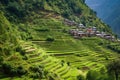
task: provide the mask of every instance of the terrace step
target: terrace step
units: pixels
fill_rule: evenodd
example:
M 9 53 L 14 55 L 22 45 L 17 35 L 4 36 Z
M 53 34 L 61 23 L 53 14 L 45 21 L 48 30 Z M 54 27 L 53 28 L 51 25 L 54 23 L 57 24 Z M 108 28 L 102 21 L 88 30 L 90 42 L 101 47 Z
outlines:
M 88 61 L 86 63 L 85 61 L 82 65 L 81 63 L 80 66 L 84 66 L 92 62 Z
M 62 73 L 61 76 L 61 77 L 65 79 L 65 80 L 71 76 L 70 74 L 72 74 L 70 69 L 67 69 L 66 72 Z
M 27 43 L 29 44 L 24 44 L 20 46 L 23 48 L 29 47 L 34 45 Z
M 68 68 L 66 69 L 60 73 L 58 74 L 61 76 L 65 75 L 66 74 L 67 74 L 70 69 L 70 67 L 66 67 Z
M 42 58 L 37 58 L 35 59 L 30 60 L 27 62 L 32 64 L 33 63 L 44 61 L 43 60 Z
M 46 60 L 43 58 L 47 58 L 48 57 L 44 54 L 40 54 L 39 56 L 29 58 L 29 59 L 27 60 L 32 61 L 39 59 L 43 59 Z M 26 56 L 30 57 L 28 56 L 32 55 L 36 55 L 34 54 L 27 54 Z M 38 55 L 38 54 L 37 53 L 37 55 Z
M 53 68 L 57 66 L 60 66 L 60 62 L 56 62 L 58 63 L 55 63 L 52 65 L 45 68 L 47 70 L 51 70 Z
M 54 64 L 54 62 L 52 61 L 48 63 L 43 66 L 48 67 Z
M 37 49 L 34 48 L 32 48 L 24 51 L 27 53 L 30 53 L 35 51 Z
M 52 70 L 52 72 L 57 70 L 58 69 L 62 68 L 62 67 L 61 63 L 60 65 L 53 67 L 55 68 L 50 69 L 51 72 Z
M 99 71 L 101 67 L 102 68 L 106 66 L 99 64 L 95 65 L 98 67 L 94 68 L 94 70 Z
M 49 58 L 43 60 L 40 62 L 35 62 L 32 64 L 37 63 L 35 64 L 40 64 L 44 65 L 50 62 L 51 62 L 51 58 L 47 57 Z
M 29 58 L 34 58 L 42 56 L 42 54 L 40 53 L 36 53 L 38 54 L 30 54 L 26 56 Z
M 64 77 L 64 80 L 72 80 L 71 77 L 72 76 L 68 76 Z
M 28 46 L 23 48 L 25 49 L 23 50 L 27 50 L 33 48 L 33 46 Z
M 56 70 L 56 71 L 54 72 L 59 73 L 63 71 L 67 68 L 68 68 L 67 64 L 63 64 L 65 65 L 61 68 Z
M 73 80 L 71 77 L 71 76 L 64 78 L 64 80 Z
M 93 62 L 90 63 L 86 65 L 89 67 L 97 64 Z

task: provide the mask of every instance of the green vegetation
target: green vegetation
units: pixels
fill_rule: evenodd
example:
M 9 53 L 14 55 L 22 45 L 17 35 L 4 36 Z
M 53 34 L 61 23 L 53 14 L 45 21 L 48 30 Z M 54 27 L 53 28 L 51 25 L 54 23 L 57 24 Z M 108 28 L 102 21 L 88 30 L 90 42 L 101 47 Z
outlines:
M 110 43 L 112 44 L 108 44 L 107 46 L 110 50 L 111 49 L 116 52 L 120 53 L 120 48 L 119 43 Z
M 119 57 L 118 51 L 115 52 L 111 45 L 116 43 L 101 38 L 95 37 L 85 37 L 81 39 L 75 39 L 69 34 L 69 30 L 75 28 L 75 26 L 69 26 L 65 24 L 64 23 L 64 18 L 68 18 L 68 19 L 76 21 L 78 23 L 82 23 L 87 27 L 91 26 L 95 26 L 101 31 L 105 31 L 112 34 L 111 30 L 107 27 L 107 25 L 103 23 L 96 17 L 96 13 L 88 8 L 84 2 L 84 0 L 75 0 L 77 1 L 71 0 L 65 0 L 61 1 L 57 0 L 30 0 L 32 1 L 26 0 L 1 0 L 0 3 L 1 10 L 0 13 L 0 79 L 3 80 L 10 80 L 8 79 L 17 80 L 31 80 L 35 79 L 35 80 L 39 79 L 44 80 L 89 80 L 111 80 L 115 78 L 116 77 L 108 75 L 106 65 Z M 114 47 L 118 50 L 118 47 L 115 45 Z M 118 45 L 120 44 L 116 42 L 117 46 Z
M 108 70 L 108 72 L 110 75 L 114 75 L 115 76 L 115 80 L 119 80 L 119 75 L 120 71 L 119 66 L 120 68 L 120 60 L 116 60 L 114 61 L 107 66 Z

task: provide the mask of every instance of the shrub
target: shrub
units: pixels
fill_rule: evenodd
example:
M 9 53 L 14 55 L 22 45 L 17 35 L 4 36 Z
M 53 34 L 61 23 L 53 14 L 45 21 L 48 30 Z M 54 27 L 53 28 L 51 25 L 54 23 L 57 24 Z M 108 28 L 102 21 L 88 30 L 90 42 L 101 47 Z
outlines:
M 64 66 L 65 61 L 63 60 L 61 60 L 61 65 Z
M 50 41 L 50 42 L 54 41 L 54 38 L 50 36 L 48 36 L 46 40 L 46 41 Z
M 31 70 L 33 74 L 31 74 L 31 78 L 43 78 L 44 76 L 44 72 L 41 66 L 31 66 L 30 68 L 30 72 Z
M 28 57 L 24 55 L 22 59 L 24 60 L 28 60 Z
M 30 77 L 36 79 L 36 78 L 40 78 L 40 74 L 38 72 L 36 72 L 32 74 L 31 73 Z
M 78 75 L 77 78 L 77 80 L 85 80 L 85 77 L 81 75 Z
M 25 53 L 22 49 L 22 48 L 18 46 L 16 49 L 17 52 L 20 52 L 21 55 L 25 55 Z
M 52 75 L 50 75 L 48 76 L 49 80 L 55 80 Z
M 0 65 L 2 63 L 4 59 L 2 59 L 4 58 L 0 56 Z
M 70 62 L 67 62 L 67 65 L 70 66 Z
M 90 70 L 89 72 L 88 70 L 87 77 L 86 75 L 87 80 L 98 80 L 99 78 L 99 73 L 96 71 Z
M 101 68 L 101 70 L 99 71 L 92 70 L 88 71 L 86 78 L 86 80 L 112 80 L 114 79 L 109 79 L 112 77 L 109 78 L 107 73 L 106 72 L 105 68 Z
M 69 31 L 65 29 L 61 30 L 65 33 L 67 33 Z
M 99 43 L 97 44 L 99 45 L 103 45 L 105 43 L 101 42 Z
M 10 73 L 11 68 L 12 68 L 10 64 L 6 63 L 3 63 L 2 66 L 3 72 L 7 74 L 11 74 Z
M 23 75 L 27 73 L 27 72 L 22 66 L 18 66 L 20 67 L 17 67 L 17 74 L 19 75 Z
M 30 67 L 30 70 L 34 72 L 35 72 L 39 71 L 39 67 L 37 66 L 34 66 Z
M 15 67 L 11 65 L 13 64 L 7 63 L 3 63 L 2 66 L 3 72 L 8 75 L 11 76 L 19 76 L 23 75 L 27 73 L 27 71 L 21 66 Z
M 51 31 L 47 28 L 43 28 L 45 27 L 38 29 L 34 29 L 37 31 L 44 32 Z

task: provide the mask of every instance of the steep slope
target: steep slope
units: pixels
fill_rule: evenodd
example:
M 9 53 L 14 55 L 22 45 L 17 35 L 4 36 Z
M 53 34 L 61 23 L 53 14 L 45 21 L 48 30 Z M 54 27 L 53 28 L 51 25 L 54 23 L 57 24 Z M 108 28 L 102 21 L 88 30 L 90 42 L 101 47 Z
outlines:
M 120 18 L 119 19 L 120 15 L 119 16 L 120 13 L 119 9 L 120 11 L 119 4 L 120 6 L 120 1 L 118 0 L 113 0 L 115 1 L 109 0 L 105 0 L 101 1 L 91 0 L 93 1 L 89 0 L 86 0 L 86 2 L 92 9 L 96 11 L 98 16 L 105 22 L 110 25 L 114 32 L 118 34 L 119 35 L 120 34 L 119 31 L 120 30 L 119 26 Z
M 2 56 L 8 55 L 12 53 L 10 52 L 12 48 L 13 51 L 17 45 L 17 39 L 16 38 L 17 34 L 14 34 L 15 32 L 14 28 L 16 27 L 12 28 L 13 26 L 11 24 L 6 18 L 2 12 L 0 12 L 0 52 L 3 54 L 0 54 Z
M 8 12 L 6 15 L 9 19 L 9 20 L 14 22 L 18 22 L 18 19 L 24 22 L 27 20 L 30 20 L 31 17 L 32 19 L 31 15 L 35 15 L 36 14 L 41 15 L 39 14 L 40 10 L 47 12 L 53 12 L 58 15 L 62 15 L 62 16 L 71 20 L 78 21 L 76 22 L 82 23 L 87 26 L 95 26 L 101 28 L 107 29 L 106 25 L 103 23 L 101 23 L 99 19 L 95 16 L 95 12 L 89 9 L 84 2 L 84 0 L 75 0 L 77 1 L 69 0 L 70 1 L 66 0 L 59 1 L 59 0 L 52 1 L 44 0 L 30 1 L 26 0 L 24 1 L 20 0 L 11 2 L 12 1 L 6 1 L 2 0 L 1 3 L 2 3 L 1 6 L 2 9 L 5 13 Z M 99 23 L 99 27 L 98 25 Z M 27 15 L 28 14 L 30 15 Z M 14 16 L 11 16 L 12 15 Z

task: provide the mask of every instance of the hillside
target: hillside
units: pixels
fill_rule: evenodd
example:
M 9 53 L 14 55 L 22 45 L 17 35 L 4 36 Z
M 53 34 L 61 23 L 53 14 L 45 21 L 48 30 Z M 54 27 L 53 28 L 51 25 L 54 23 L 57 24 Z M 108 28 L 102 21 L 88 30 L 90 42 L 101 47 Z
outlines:
M 99 17 L 106 23 L 110 25 L 113 31 L 119 35 L 120 34 L 119 31 L 120 30 L 119 26 L 120 18 L 118 17 L 120 17 L 119 13 L 120 15 L 120 11 L 118 10 L 120 10 L 119 5 L 120 5 L 120 1 L 118 0 L 113 1 L 111 0 L 96 1 L 95 0 L 91 1 L 92 0 L 86 0 L 86 2 L 91 8 L 97 12 L 98 17 Z
M 96 13 L 86 6 L 84 0 L 61 0 L 63 1 L 55 0 L 50 1 L 46 0 L 30 0 L 32 1 L 26 0 L 1 0 L 0 3 L 0 40 L 0 80 L 39 80 L 37 79 L 44 80 L 99 80 L 113 80 L 114 76 L 109 75 L 107 72 L 106 65 L 110 62 L 114 60 L 119 58 L 119 54 L 118 54 L 120 50 L 119 43 L 111 37 L 114 36 L 110 28 L 99 19 L 96 17 Z M 97 36 L 93 34 L 87 33 L 87 30 L 96 28 L 98 33 L 102 35 L 102 33 L 109 35 L 110 38 L 105 37 Z M 71 30 L 75 31 L 82 30 L 83 33 L 86 33 L 82 36 L 77 34 L 77 40 L 75 34 L 70 32 Z M 84 27 L 83 29 L 79 28 L 81 23 Z

